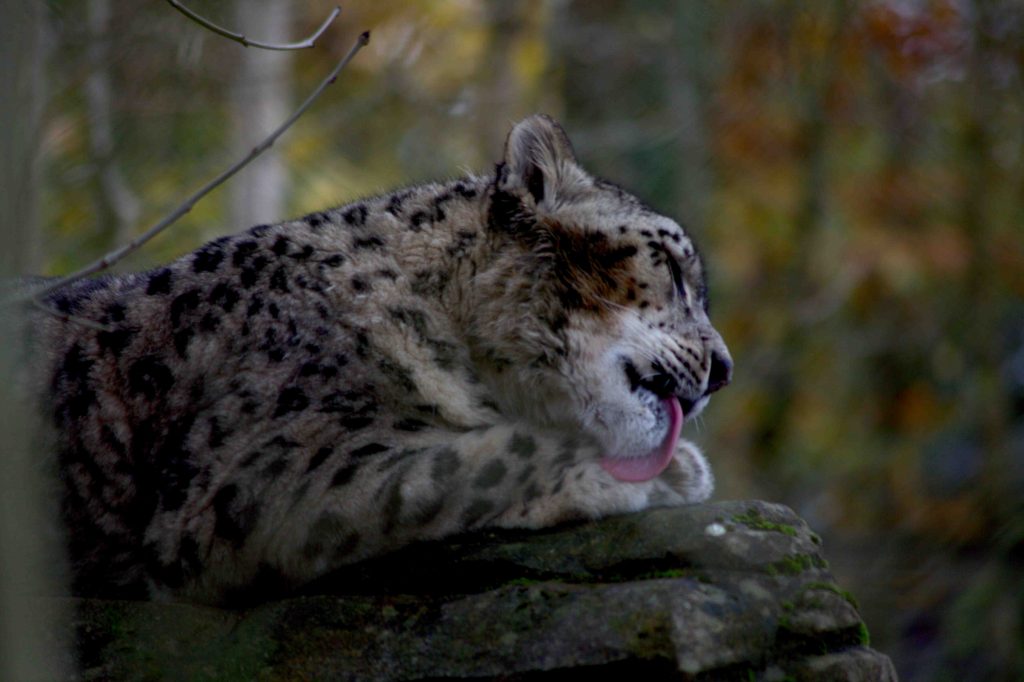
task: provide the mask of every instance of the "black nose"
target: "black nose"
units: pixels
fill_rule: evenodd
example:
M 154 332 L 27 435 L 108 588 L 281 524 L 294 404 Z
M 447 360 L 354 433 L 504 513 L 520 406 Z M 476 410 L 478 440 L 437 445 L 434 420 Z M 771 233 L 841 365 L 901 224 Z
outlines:
M 710 394 L 724 387 L 730 383 L 732 374 L 732 364 L 730 360 L 716 352 L 712 351 L 707 390 L 705 394 Z

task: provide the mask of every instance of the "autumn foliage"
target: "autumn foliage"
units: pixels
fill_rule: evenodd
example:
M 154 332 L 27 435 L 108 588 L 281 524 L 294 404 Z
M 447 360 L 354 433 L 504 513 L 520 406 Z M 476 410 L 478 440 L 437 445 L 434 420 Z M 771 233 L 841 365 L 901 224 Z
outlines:
M 722 497 L 761 497 L 791 505 L 822 534 L 836 574 L 858 595 L 876 647 L 892 655 L 904 679 L 1011 679 L 1024 674 L 1024 503 L 1024 5 L 1006 0 L 904 0 L 797 2 L 523 2 L 447 0 L 429 3 L 349 3 L 339 29 L 325 34 L 318 49 L 298 55 L 289 74 L 298 93 L 316 83 L 365 27 L 375 39 L 345 75 L 342 87 L 323 99 L 281 142 L 293 189 L 277 220 L 422 179 L 481 169 L 496 159 L 509 122 L 539 109 L 562 119 L 586 165 L 625 185 L 693 229 L 711 267 L 711 313 L 735 358 L 735 382 L 714 398 L 703 422 L 688 427 L 712 457 Z M 64 272 L 111 247 L 114 237 L 101 218 L 105 197 L 96 169 L 119 163 L 146 216 L 158 216 L 226 160 L 224 87 L 235 77 L 239 46 L 204 35 L 158 3 L 117 2 L 104 64 L 83 59 L 95 38 L 82 28 L 79 3 L 51 2 L 55 41 L 49 73 L 54 85 L 46 120 L 45 269 Z M 139 268 L 193 248 L 205 237 L 241 229 L 215 195 L 132 263 Z M 110 159 L 97 159 L 90 150 L 91 124 L 80 86 L 100 67 L 112 78 L 115 148 Z M 328 3 L 296 3 L 296 36 L 322 21 Z M 220 3 L 194 3 L 216 16 Z

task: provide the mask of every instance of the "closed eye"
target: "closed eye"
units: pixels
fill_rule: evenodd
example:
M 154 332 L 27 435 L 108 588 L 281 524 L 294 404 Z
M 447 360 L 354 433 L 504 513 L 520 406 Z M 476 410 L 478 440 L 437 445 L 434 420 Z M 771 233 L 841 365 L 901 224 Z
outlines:
M 680 299 L 685 302 L 689 303 L 681 268 L 674 258 L 666 254 L 666 259 L 672 278 L 675 294 Z
M 704 312 L 708 314 L 708 303 L 707 286 L 702 276 L 694 285 L 691 281 L 689 285 L 678 262 L 669 255 L 666 260 L 673 281 L 674 291 L 676 299 L 688 307 L 694 305 L 695 301 L 702 308 Z

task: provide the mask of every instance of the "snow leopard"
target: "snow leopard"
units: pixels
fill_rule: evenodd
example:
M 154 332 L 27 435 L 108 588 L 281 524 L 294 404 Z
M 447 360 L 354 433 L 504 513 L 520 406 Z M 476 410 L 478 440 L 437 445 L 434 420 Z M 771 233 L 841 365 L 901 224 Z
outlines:
M 60 506 L 76 594 L 181 599 L 217 604 L 252 589 L 293 590 L 342 566 L 415 543 L 488 527 L 533 528 L 704 500 L 713 492 L 713 473 L 699 448 L 679 435 L 733 375 L 729 350 L 709 319 L 705 265 L 691 237 L 677 222 L 581 167 L 564 130 L 548 116 L 534 115 L 513 126 L 494 172 L 413 186 L 291 220 L 221 237 L 161 268 L 83 280 L 46 294 L 54 315 L 38 311 L 32 321 L 35 377 L 60 475 Z

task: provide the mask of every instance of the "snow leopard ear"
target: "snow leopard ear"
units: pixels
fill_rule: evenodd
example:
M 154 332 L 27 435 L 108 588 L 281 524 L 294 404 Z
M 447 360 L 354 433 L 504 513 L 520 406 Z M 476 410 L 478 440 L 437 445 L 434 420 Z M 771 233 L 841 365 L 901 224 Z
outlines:
M 545 203 L 551 207 L 573 192 L 574 188 L 586 182 L 589 176 L 578 165 L 568 137 L 559 124 L 546 115 L 536 114 L 517 123 L 510 132 L 505 145 L 503 176 L 499 180 L 503 188 L 532 196 L 537 205 Z

